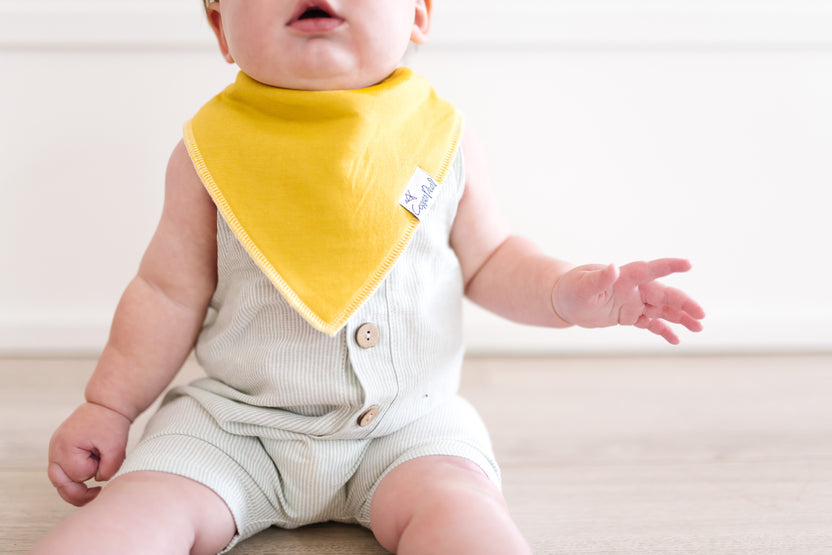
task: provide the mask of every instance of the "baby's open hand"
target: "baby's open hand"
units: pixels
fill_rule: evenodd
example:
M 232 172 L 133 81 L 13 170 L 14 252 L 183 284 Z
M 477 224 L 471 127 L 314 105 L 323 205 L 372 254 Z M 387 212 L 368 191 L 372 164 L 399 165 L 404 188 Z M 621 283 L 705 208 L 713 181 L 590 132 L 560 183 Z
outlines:
M 688 271 L 691 267 L 690 261 L 680 259 L 668 258 L 645 262 L 635 262 L 622 266 L 587 265 L 574 268 L 562 276 L 554 287 L 552 295 L 553 306 L 557 314 L 569 323 L 589 328 L 622 325 L 633 325 L 661 336 L 672 344 L 679 344 L 679 339 L 668 323 L 680 324 L 694 332 L 701 331 L 703 327 L 700 321 L 705 315 L 703 309 L 683 291 L 666 286 L 655 280 L 671 274 Z

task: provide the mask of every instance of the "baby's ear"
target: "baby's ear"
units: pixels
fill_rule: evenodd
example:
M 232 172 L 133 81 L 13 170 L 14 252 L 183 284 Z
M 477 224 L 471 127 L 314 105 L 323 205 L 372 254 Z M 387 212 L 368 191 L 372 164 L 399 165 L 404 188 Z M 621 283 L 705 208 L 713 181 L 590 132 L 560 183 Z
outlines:
M 430 27 L 430 20 L 432 4 L 432 0 L 416 0 L 415 5 L 415 12 L 414 23 L 411 37 L 411 41 L 418 44 L 423 44 L 427 41 L 427 37 Z
M 221 11 L 219 6 L 220 2 L 212 2 L 207 5 L 207 14 L 208 20 L 215 35 L 223 58 L 229 63 L 234 63 L 234 60 L 230 52 L 223 28 L 222 21 Z

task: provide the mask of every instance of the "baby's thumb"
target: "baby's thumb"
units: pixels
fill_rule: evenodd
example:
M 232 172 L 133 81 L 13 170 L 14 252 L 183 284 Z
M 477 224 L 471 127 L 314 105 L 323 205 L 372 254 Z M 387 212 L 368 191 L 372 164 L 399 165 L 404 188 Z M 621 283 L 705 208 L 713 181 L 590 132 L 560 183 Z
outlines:
M 596 271 L 590 272 L 584 276 L 586 289 L 593 295 L 600 294 L 610 288 L 616 281 L 620 274 L 619 268 L 614 264 L 609 264 L 608 266 L 600 268 Z
M 125 458 L 125 449 L 117 446 L 113 446 L 103 449 L 99 453 L 99 466 L 95 477 L 97 481 L 106 481 L 112 478 L 120 468 Z
M 56 462 L 50 462 L 48 469 L 48 476 L 50 480 L 59 493 L 60 497 L 70 504 L 77 506 L 82 506 L 89 502 L 97 495 L 100 488 L 95 488 L 91 489 L 81 480 L 77 480 L 69 476 L 62 466 Z

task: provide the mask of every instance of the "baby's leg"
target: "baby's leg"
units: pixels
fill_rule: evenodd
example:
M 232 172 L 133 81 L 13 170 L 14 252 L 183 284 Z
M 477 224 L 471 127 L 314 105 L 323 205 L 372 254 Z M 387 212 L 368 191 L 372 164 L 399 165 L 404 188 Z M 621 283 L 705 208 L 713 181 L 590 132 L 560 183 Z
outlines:
M 469 553 L 502 555 L 531 553 L 530 547 L 509 515 L 505 501 L 499 490 L 477 465 L 463 458 L 447 456 L 429 456 L 411 460 L 396 467 L 381 481 L 373 496 L 370 512 L 371 527 L 381 545 L 392 552 L 404 555 L 412 553 Z
M 31 551 L 31 555 L 52 554 L 70 555 L 91 554 L 203 554 L 214 554 L 225 548 L 235 534 L 236 527 L 230 511 L 220 497 L 204 485 L 180 476 L 157 472 L 133 472 L 118 477 L 105 487 L 96 499 L 74 513 L 54 529 Z

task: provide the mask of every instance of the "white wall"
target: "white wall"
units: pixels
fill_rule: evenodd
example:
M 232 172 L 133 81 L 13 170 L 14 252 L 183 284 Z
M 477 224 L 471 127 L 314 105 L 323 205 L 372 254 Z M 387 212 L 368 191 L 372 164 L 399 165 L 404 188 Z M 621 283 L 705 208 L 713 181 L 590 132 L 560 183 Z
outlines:
M 457 102 L 488 145 L 501 201 L 519 233 L 533 236 L 553 254 L 578 262 L 618 262 L 669 255 L 691 257 L 695 271 L 671 281 L 695 294 L 709 311 L 706 333 L 683 336 L 685 352 L 832 349 L 831 220 L 832 132 L 832 8 L 827 0 L 671 0 L 644 2 L 585 0 L 438 0 L 432 42 L 417 54 L 412 65 L 431 78 L 441 93 Z M 197 0 L 0 1 L 0 333 L 0 352 L 97 351 L 104 342 L 112 311 L 153 230 L 161 206 L 164 165 L 184 120 L 235 75 L 217 56 Z M 469 343 L 474 351 L 566 352 L 571 351 L 667 351 L 660 341 L 635 330 L 539 330 L 504 323 L 471 307 L 467 322 Z

